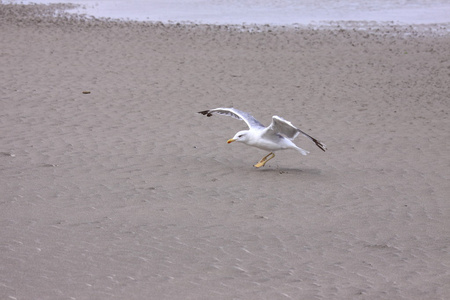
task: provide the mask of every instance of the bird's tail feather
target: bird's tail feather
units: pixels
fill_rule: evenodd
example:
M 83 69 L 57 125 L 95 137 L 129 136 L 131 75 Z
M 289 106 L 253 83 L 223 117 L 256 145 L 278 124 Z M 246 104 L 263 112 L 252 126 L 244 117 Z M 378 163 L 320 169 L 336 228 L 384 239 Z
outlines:
M 309 152 L 309 151 L 303 149 L 297 146 L 296 149 L 296 150 L 300 152 L 301 154 L 306 156 Z

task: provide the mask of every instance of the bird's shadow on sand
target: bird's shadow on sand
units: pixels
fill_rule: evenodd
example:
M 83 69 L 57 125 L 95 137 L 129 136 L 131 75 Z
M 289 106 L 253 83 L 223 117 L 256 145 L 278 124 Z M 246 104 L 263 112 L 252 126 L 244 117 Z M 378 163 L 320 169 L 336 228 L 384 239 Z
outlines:
M 266 173 L 272 173 L 285 174 L 306 175 L 317 176 L 322 174 L 320 173 L 322 173 L 320 169 L 306 168 L 295 168 L 275 167 L 265 167 L 263 170 L 262 168 L 258 169 L 254 168 L 256 171 Z

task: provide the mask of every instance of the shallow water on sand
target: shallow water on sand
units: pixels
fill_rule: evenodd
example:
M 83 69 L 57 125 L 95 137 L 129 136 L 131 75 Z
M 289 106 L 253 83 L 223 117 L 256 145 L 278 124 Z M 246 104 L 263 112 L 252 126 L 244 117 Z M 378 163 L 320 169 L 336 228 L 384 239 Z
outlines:
M 324 0 L 320 1 L 306 0 L 301 1 L 297 0 L 286 1 L 272 0 L 249 0 L 245 1 L 229 0 L 175 0 L 171 1 L 151 0 L 72 0 L 67 2 L 79 4 L 79 8 L 72 10 L 72 12 L 100 17 L 117 18 L 146 21 L 210 23 L 211 24 L 256 24 L 289 25 L 295 24 L 306 25 L 333 22 L 361 21 L 392 22 L 399 24 L 422 24 L 445 23 L 450 22 L 450 1 L 427 1 L 423 0 L 409 1 L 391 1 L 385 0 L 363 1 L 350 1 Z M 64 1 L 58 0 L 35 0 L 31 1 L 8 1 L 12 3 L 59 3 Z

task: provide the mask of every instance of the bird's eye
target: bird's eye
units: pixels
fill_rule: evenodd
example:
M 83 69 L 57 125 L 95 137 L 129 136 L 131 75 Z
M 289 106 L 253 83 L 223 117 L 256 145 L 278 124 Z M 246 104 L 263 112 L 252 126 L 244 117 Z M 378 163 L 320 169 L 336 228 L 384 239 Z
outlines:
M 240 138 L 244 135 L 240 135 L 238 137 Z

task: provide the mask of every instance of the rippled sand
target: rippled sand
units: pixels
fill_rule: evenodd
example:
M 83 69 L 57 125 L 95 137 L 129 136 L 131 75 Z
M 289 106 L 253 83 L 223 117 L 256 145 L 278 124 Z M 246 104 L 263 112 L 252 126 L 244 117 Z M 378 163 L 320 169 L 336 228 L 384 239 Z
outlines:
M 450 192 L 449 91 L 450 82 L 449 35 L 418 34 L 410 28 L 388 27 L 376 32 L 333 29 L 324 30 L 268 28 L 255 32 L 221 26 L 171 25 L 93 20 L 66 16 L 53 17 L 49 8 L 0 5 L 0 80 L 2 88 L 0 99 L 1 241 L 0 299 L 447 299 L 449 295 Z M 281 152 L 261 170 L 251 166 L 267 153 L 239 144 L 226 145 L 226 140 L 245 127 L 243 122 L 223 117 L 206 118 L 195 112 L 221 106 L 232 106 L 250 112 L 266 125 L 274 114 L 279 114 L 326 144 L 329 150 L 324 153 L 307 139 L 297 139 L 300 146 L 312 152 L 306 157 L 294 152 Z

